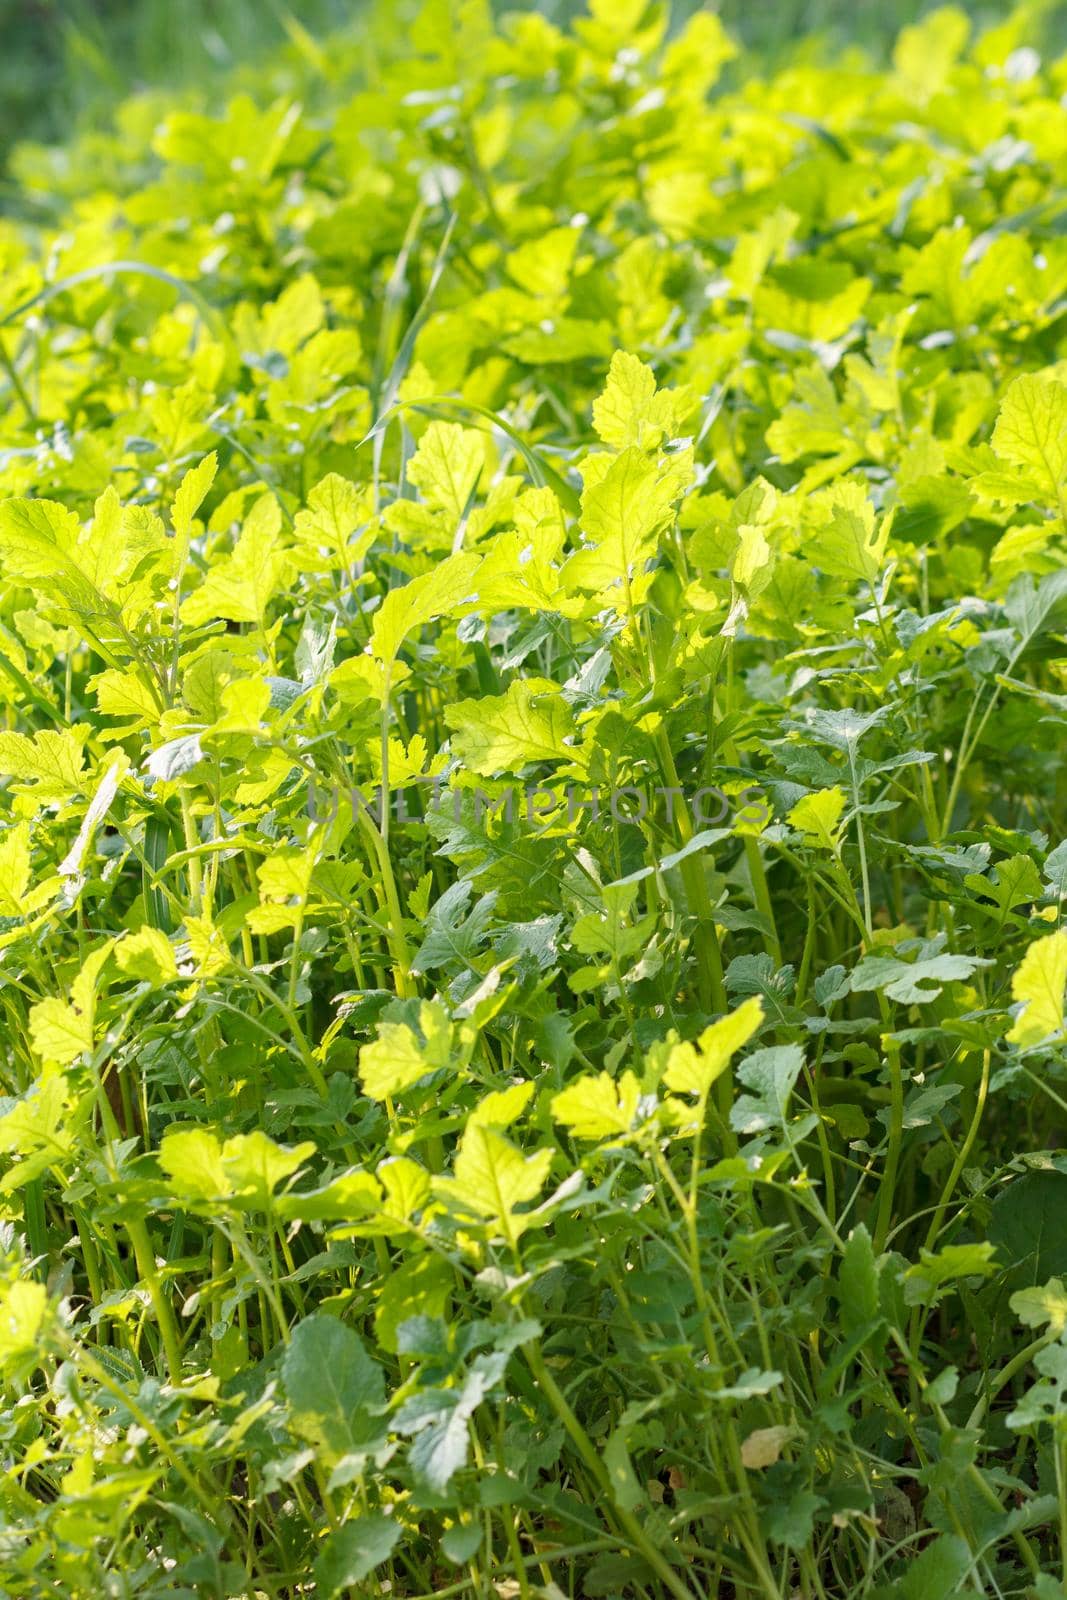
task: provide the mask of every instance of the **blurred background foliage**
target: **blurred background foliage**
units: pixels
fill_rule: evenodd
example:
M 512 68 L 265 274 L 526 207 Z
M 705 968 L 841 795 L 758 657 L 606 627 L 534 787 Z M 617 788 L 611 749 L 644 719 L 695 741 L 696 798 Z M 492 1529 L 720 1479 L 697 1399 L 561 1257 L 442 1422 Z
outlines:
M 0 0 L 0 167 L 19 140 L 58 142 L 74 131 L 105 123 L 116 100 L 142 88 L 206 89 L 239 64 L 254 70 L 256 59 L 289 43 L 298 49 L 302 33 L 319 41 L 336 29 L 357 27 L 361 0 L 225 0 Z M 876 56 L 886 55 L 898 30 L 936 7 L 940 0 L 715 0 L 707 9 L 716 10 L 733 33 L 768 59 L 802 39 L 815 54 L 857 43 Z M 1035 45 L 1059 51 L 1067 47 L 1066 8 L 1061 0 L 1039 0 L 1034 5 Z M 962 5 L 980 29 L 1012 11 L 1012 0 L 973 0 Z M 561 23 L 586 8 L 583 0 L 539 0 L 532 8 Z M 701 0 L 673 0 L 672 19 L 678 25 L 701 7 Z M 409 27 L 413 8 L 407 0 L 396 0 L 397 27 Z M 500 0 L 499 10 L 527 9 L 511 0 Z

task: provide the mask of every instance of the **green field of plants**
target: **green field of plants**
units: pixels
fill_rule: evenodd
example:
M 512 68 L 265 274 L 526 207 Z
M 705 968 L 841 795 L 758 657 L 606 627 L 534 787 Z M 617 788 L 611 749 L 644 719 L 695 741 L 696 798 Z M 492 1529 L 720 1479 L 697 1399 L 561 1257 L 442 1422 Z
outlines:
M 711 10 L 598 0 L 566 21 L 471 0 L 427 0 L 418 10 L 385 2 L 331 33 L 271 9 L 282 43 L 199 89 L 148 87 L 61 144 L 19 144 L 8 162 L 0 260 L 0 1600 L 946 1600 L 1067 1595 L 1067 802 L 1067 44 L 1040 3 L 987 23 L 951 7 L 904 27 L 887 51 L 743 43 Z

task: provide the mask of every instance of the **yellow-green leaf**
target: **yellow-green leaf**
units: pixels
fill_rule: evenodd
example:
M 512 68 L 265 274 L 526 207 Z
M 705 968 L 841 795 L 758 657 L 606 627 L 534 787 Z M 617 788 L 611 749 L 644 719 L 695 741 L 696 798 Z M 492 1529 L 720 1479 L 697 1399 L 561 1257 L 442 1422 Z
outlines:
M 454 731 L 451 745 L 464 765 L 485 777 L 506 771 L 515 772 L 532 761 L 560 761 L 582 765 L 585 758 L 567 742 L 574 737 L 574 714 L 556 684 L 538 679 L 515 679 L 504 695 L 461 701 L 445 709 L 445 721 Z
M 1062 929 L 1030 944 L 1012 979 L 1012 994 L 1015 1001 L 1022 1002 L 1022 1009 L 1007 1035 L 1008 1040 L 1026 1049 L 1062 1031 L 1064 1021 L 1064 992 L 1067 985 L 1067 932 Z
M 66 1066 L 91 1049 L 93 1044 L 93 1025 L 91 1015 L 78 1010 L 67 1002 L 50 996 L 31 1007 L 29 1020 L 31 1040 L 35 1052 L 43 1060 Z
M 362 558 L 374 537 L 375 525 L 372 519 L 373 497 L 369 487 L 358 487 L 336 473 L 329 473 L 310 491 L 306 508 L 298 512 L 295 521 L 295 536 L 300 549 L 301 566 L 306 567 L 306 557 L 311 556 L 317 568 L 324 566 L 329 569 L 349 567 Z
M 621 582 L 623 587 L 619 608 L 625 610 L 638 569 L 655 552 L 657 531 L 673 516 L 673 506 L 684 485 L 676 471 L 663 469 L 656 460 L 633 445 L 622 451 L 598 480 L 589 484 L 581 497 L 581 527 L 591 544 L 578 550 L 567 563 L 565 570 L 568 581 L 584 589 L 601 590 Z
M 191 534 L 194 517 L 212 484 L 217 470 L 217 455 L 213 450 L 198 465 L 185 473 L 174 497 L 171 514 L 172 523 L 177 536 L 185 545 Z
M 408 479 L 419 489 L 426 504 L 447 514 L 456 522 L 462 516 L 480 476 L 485 460 L 484 436 L 478 431 L 456 424 L 436 420 L 431 422 L 407 468 Z
M 0 774 L 34 786 L 34 799 L 40 803 L 69 798 L 84 791 L 85 780 L 84 730 L 65 728 L 61 730 L 46 730 L 36 733 L 32 738 L 20 733 L 0 732 Z
M 843 480 L 812 501 L 815 523 L 804 538 L 804 551 L 811 563 L 823 573 L 853 581 L 862 580 L 872 585 L 882 571 L 889 534 L 889 517 L 882 517 L 880 525 L 862 484 Z
M 22 915 L 25 897 L 30 883 L 30 832 L 28 823 L 22 822 L 8 828 L 0 837 L 0 917 L 18 917 Z
M 739 530 L 740 542 L 733 564 L 731 574 L 734 583 L 746 591 L 755 592 L 762 588 L 771 576 L 772 558 L 771 548 L 761 529 L 754 525 L 743 525 Z
M 605 390 L 593 403 L 593 422 L 597 433 L 604 443 L 619 449 L 632 445 L 648 450 L 657 448 L 675 429 L 680 418 L 692 404 L 690 391 L 657 391 L 655 377 L 651 369 L 635 356 L 618 350 L 612 358 Z
M 804 795 L 788 813 L 788 820 L 791 826 L 803 833 L 810 842 L 831 850 L 836 848 L 842 815 L 846 804 L 846 795 L 840 787 L 836 786 Z
M 1067 385 L 1040 374 L 1022 374 L 1010 384 L 1002 401 L 992 439 L 993 448 L 1000 457 L 1025 471 L 1028 478 L 1044 497 L 1063 512 L 1062 494 L 1067 476 Z
M 371 638 L 371 648 L 375 657 L 386 666 L 391 665 L 405 639 L 427 623 L 450 612 L 472 594 L 474 578 L 480 564 L 479 558 L 469 553 L 458 552 L 403 586 L 389 591 L 375 616 Z
M 437 1179 L 435 1191 L 463 1211 L 494 1225 L 505 1238 L 515 1239 L 523 1232 L 528 1220 L 524 1215 L 516 1215 L 516 1208 L 537 1198 L 544 1184 L 552 1159 L 552 1150 L 545 1148 L 526 1158 L 515 1145 L 491 1128 L 475 1123 L 465 1130 L 450 1179 Z
M 745 1045 L 758 1031 L 764 1016 L 762 1001 L 753 996 L 732 1012 L 713 1023 L 704 1031 L 695 1045 L 685 1042 L 675 1044 L 670 1051 L 664 1075 L 666 1086 L 675 1092 L 692 1094 L 702 1098 L 726 1069 L 735 1053 Z
M 598 1074 L 581 1076 L 551 1100 L 552 1115 L 559 1124 L 567 1128 L 575 1138 L 596 1140 L 628 1133 L 632 1127 L 640 1097 L 640 1083 L 632 1072 L 627 1072 L 617 1081 L 606 1071 Z
M 447 1064 L 451 1048 L 451 1028 L 447 1014 L 439 1002 L 427 1001 L 421 1005 L 419 1013 L 419 1032 L 415 1031 L 405 1023 L 383 1022 L 379 1024 L 377 1038 L 360 1050 L 359 1069 L 365 1095 L 380 1101 L 401 1092 L 429 1073 Z
M 138 731 L 158 722 L 161 712 L 160 706 L 147 683 L 137 674 L 116 669 L 108 669 L 91 679 L 90 687 L 96 694 L 98 708 L 102 714 L 132 719 L 121 732 L 126 733 Z
M 280 588 L 288 569 L 289 560 L 281 534 L 281 512 L 274 495 L 264 495 L 253 506 L 233 553 L 212 566 L 200 586 L 187 597 L 181 608 L 182 620 L 194 627 L 215 619 L 263 624 L 267 607 Z
M 117 944 L 115 951 L 117 965 L 126 976 L 160 986 L 174 980 L 179 976 L 173 947 L 164 933 L 156 928 L 147 925 Z

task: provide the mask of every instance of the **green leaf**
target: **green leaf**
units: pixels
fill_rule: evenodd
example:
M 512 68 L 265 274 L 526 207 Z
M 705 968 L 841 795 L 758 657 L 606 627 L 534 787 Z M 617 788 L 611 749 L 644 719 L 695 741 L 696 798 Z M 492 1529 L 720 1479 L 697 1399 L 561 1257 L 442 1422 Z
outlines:
M 411 971 L 421 973 L 452 965 L 469 969 L 487 937 L 497 896 L 493 891 L 483 896 L 468 910 L 473 888 L 469 882 L 461 879 L 447 889 L 426 915 L 426 935 L 411 962 Z
M 1019 1286 L 1047 1284 L 1051 1278 L 1067 1278 L 1067 1238 L 1061 1224 L 1067 1197 L 1067 1174 L 1054 1169 L 1027 1171 L 1001 1189 L 994 1200 L 988 1230 L 990 1240 L 997 1249 L 1000 1260 L 1011 1265 L 1014 1282 Z
M 939 954 L 908 963 L 893 956 L 869 955 L 860 961 L 851 975 L 851 987 L 854 992 L 884 991 L 889 998 L 904 1004 L 930 1003 L 939 997 L 944 983 L 967 980 L 977 969 L 991 964 L 988 959 L 954 954 Z
M 907 1268 L 903 1275 L 905 1302 L 910 1305 L 932 1304 L 938 1300 L 947 1287 L 961 1278 L 990 1276 L 995 1270 L 995 1246 L 987 1240 L 978 1243 L 949 1245 L 936 1252 L 922 1248 L 919 1262 Z
M 1047 574 L 1036 585 L 1032 576 L 1024 574 L 1013 582 L 1004 601 L 1005 615 L 1019 635 L 1019 652 L 1029 647 L 1055 624 L 1058 614 L 1062 617 L 1062 607 L 1067 591 L 1067 569 L 1061 568 Z
M 395 1518 L 371 1514 L 347 1522 L 329 1536 L 314 1566 L 316 1589 L 327 1600 L 333 1600 L 349 1587 L 360 1583 L 389 1558 L 402 1533 L 401 1525 Z
M 679 849 L 660 856 L 655 863 L 638 869 L 606 886 L 605 889 L 617 889 L 633 885 L 643 881 L 659 872 L 671 871 L 683 861 L 712 847 L 723 840 L 730 837 L 732 830 L 728 828 L 704 829 L 694 835 Z
M 861 1224 L 850 1232 L 842 1257 L 838 1273 L 838 1298 L 841 1310 L 842 1327 L 847 1337 L 852 1337 L 875 1322 L 880 1315 L 879 1273 L 869 1233 L 865 1225 Z
M 467 1522 L 456 1522 L 444 1532 L 441 1541 L 441 1548 L 449 1560 L 458 1566 L 466 1565 L 477 1553 L 482 1544 L 483 1532 L 480 1522 L 474 1520 Z
M 372 1360 L 358 1334 L 334 1317 L 316 1313 L 296 1324 L 282 1361 L 282 1378 L 294 1430 L 321 1451 L 329 1464 L 371 1447 L 381 1429 L 377 1417 L 385 1402 L 385 1383 L 381 1367 Z
M 802 1550 L 812 1537 L 815 1514 L 825 1503 L 821 1497 L 806 1489 L 798 1489 L 784 1501 L 774 1502 L 763 1519 L 767 1536 L 773 1541 L 793 1550 Z
M 423 1389 L 406 1399 L 394 1416 L 394 1426 L 402 1433 L 416 1435 L 409 1451 L 409 1461 L 416 1478 L 437 1494 L 444 1493 L 455 1474 L 466 1465 L 469 1449 L 470 1421 L 478 1407 L 498 1383 L 507 1360 L 507 1353 L 496 1352 L 475 1359 L 459 1387 Z
M 639 1431 L 642 1420 L 658 1408 L 661 1403 L 658 1398 L 650 1401 L 634 1401 L 625 1406 L 603 1449 L 602 1455 L 615 1504 L 629 1513 L 647 1504 L 647 1497 L 635 1474 L 630 1454 L 630 1440 Z
M 399 1349 L 401 1329 L 416 1317 L 441 1317 L 447 1308 L 454 1285 L 453 1275 L 447 1262 L 428 1252 L 408 1258 L 391 1272 L 380 1291 L 375 1312 L 375 1334 L 383 1349 L 395 1354 Z M 397 1230 L 401 1237 L 407 1230 Z
M 741 1133 L 754 1134 L 785 1126 L 789 1097 L 804 1065 L 803 1053 L 798 1046 L 773 1046 L 755 1052 L 744 1061 L 738 1070 L 739 1081 L 754 1093 L 740 1096 L 730 1111 L 731 1126 Z
M 973 1564 L 971 1554 L 962 1538 L 955 1535 L 941 1535 L 920 1552 L 910 1564 L 902 1581 L 901 1590 L 902 1600 L 954 1600 L 967 1592 L 961 1588 Z

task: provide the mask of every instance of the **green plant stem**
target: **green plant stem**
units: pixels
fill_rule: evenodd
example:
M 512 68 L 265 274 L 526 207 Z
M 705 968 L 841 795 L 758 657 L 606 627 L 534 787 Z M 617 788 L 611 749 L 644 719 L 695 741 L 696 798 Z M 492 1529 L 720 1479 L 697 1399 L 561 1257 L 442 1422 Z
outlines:
M 642 1556 L 660 1581 L 677 1600 L 694 1600 L 693 1591 L 683 1583 L 661 1553 L 648 1539 L 633 1514 L 618 1505 L 614 1497 L 610 1480 L 599 1454 L 546 1366 L 536 1340 L 522 1346 L 523 1354 L 537 1383 L 550 1402 L 580 1458 L 609 1505 L 622 1534 Z
M 963 1143 L 957 1155 L 945 1184 L 936 1210 L 928 1228 L 925 1244 L 927 1249 L 932 1248 L 940 1233 L 944 1217 L 959 1179 L 964 1171 L 977 1137 L 984 1112 L 989 1088 L 992 1054 L 988 1047 L 982 1052 L 982 1065 L 974 1112 Z
M 189 893 L 189 910 L 196 916 L 201 910 L 202 887 L 201 870 L 198 849 L 200 843 L 189 794 L 183 788 L 180 798 L 181 810 L 186 849 L 189 853 L 187 861 Z
M 398 995 L 402 998 L 415 996 L 417 990 L 410 976 L 411 954 L 406 936 L 400 901 L 387 842 L 366 812 L 360 809 L 360 824 L 381 874 L 381 888 L 388 917 L 388 941 L 393 960 L 394 978 Z
M 889 1073 L 890 1099 L 887 1152 L 882 1176 L 873 1244 L 877 1254 L 883 1251 L 891 1228 L 897 1196 L 896 1191 L 897 1179 L 903 1144 L 905 1092 L 899 1045 L 888 1039 L 885 1044 L 886 1061 Z M 883 1025 L 890 1022 L 889 1006 L 883 995 L 879 994 L 879 1002 Z
M 134 1249 L 139 1275 L 147 1287 L 155 1314 L 163 1345 L 169 1381 L 175 1385 L 180 1385 L 183 1377 L 181 1343 L 172 1307 L 161 1281 L 146 1224 L 139 1218 L 130 1216 L 125 1219 L 124 1225 Z
M 992 1401 L 1018 1374 L 1030 1366 L 1038 1353 L 1056 1340 L 1061 1334 L 1054 1324 L 1050 1329 L 1017 1352 L 1002 1368 L 989 1378 L 967 1420 L 966 1429 L 976 1428 L 980 1426 Z

